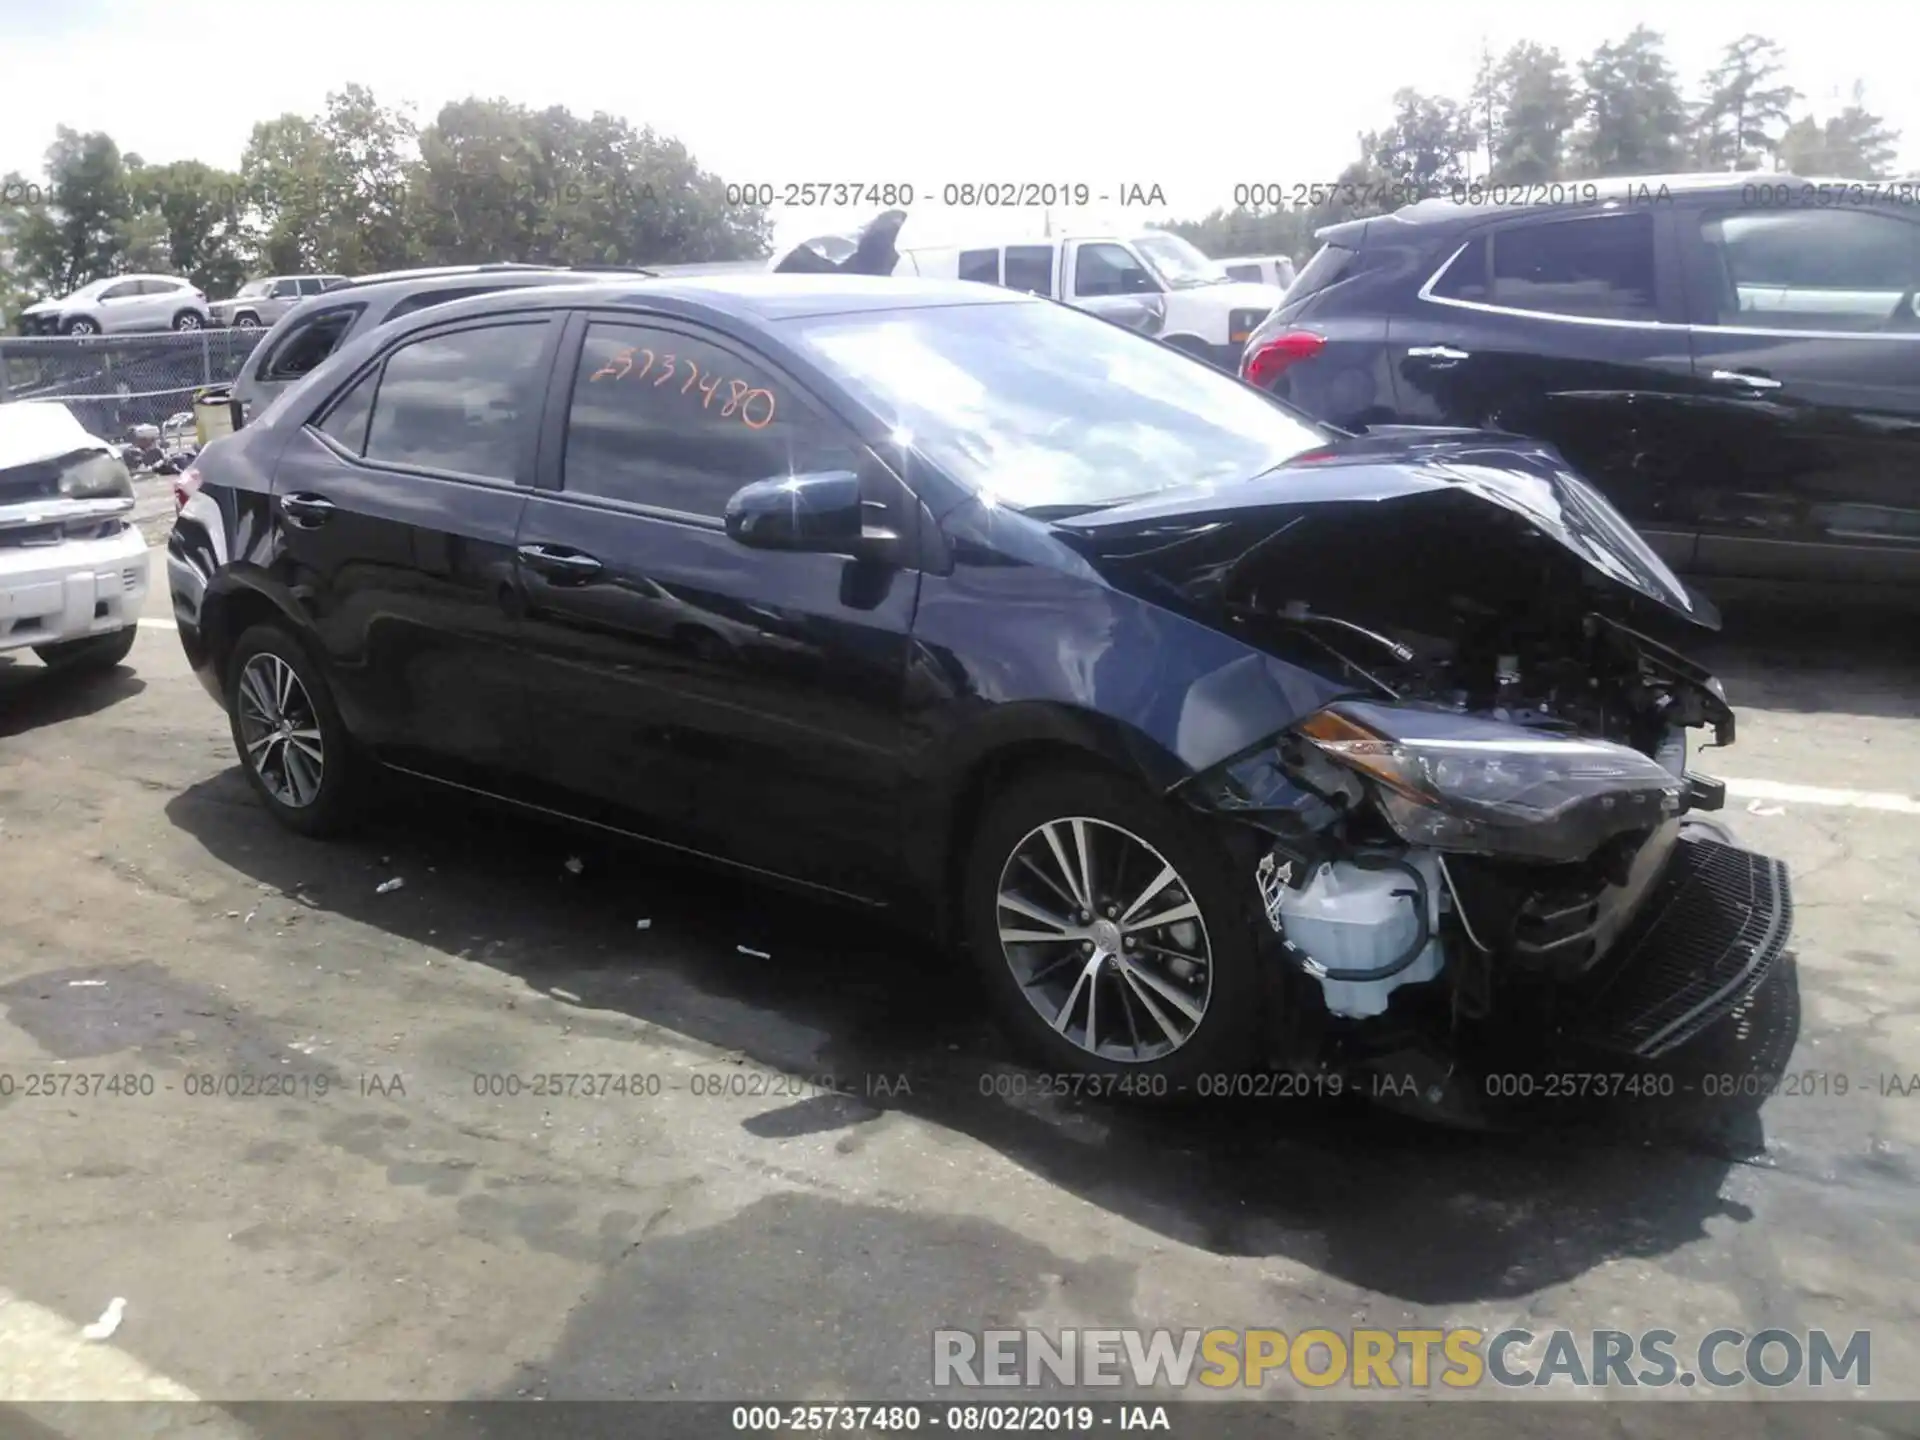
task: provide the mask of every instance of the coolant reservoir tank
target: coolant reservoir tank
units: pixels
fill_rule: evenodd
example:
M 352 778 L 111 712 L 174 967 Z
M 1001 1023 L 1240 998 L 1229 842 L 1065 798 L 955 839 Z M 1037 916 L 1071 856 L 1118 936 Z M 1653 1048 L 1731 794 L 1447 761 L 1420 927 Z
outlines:
M 1370 869 L 1344 861 L 1323 863 L 1303 888 L 1283 890 L 1279 906 L 1284 939 L 1297 958 L 1320 983 L 1330 1013 L 1359 1019 L 1385 1012 L 1391 993 L 1400 986 L 1435 979 L 1444 967 L 1444 949 L 1439 937 L 1443 880 L 1435 854 L 1416 850 L 1404 857 L 1425 882 L 1429 938 L 1416 960 L 1395 974 L 1384 973 L 1411 947 L 1418 933 L 1415 887 L 1410 876 L 1401 869 Z M 1374 977 L 1334 978 L 1325 972 L 1366 972 Z

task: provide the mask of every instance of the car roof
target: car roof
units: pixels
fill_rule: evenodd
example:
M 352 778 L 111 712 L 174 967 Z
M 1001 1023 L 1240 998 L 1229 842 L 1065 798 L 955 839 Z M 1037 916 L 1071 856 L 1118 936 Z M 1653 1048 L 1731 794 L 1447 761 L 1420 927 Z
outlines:
M 417 313 L 430 319 L 482 314 L 503 305 L 524 305 L 530 300 L 551 300 L 575 306 L 625 306 L 669 299 L 763 323 L 815 316 L 966 305 L 1040 303 L 1026 294 L 968 282 L 889 276 L 859 276 L 753 271 L 566 283 L 553 286 L 550 291 L 517 289 L 510 297 L 497 292 L 453 302 Z
M 1409 226 L 1447 228 L 1478 220 L 1564 209 L 1573 215 L 1627 203 L 1645 204 L 1683 195 L 1710 197 L 1718 193 L 1737 196 L 1759 185 L 1828 185 L 1860 189 L 1863 182 L 1840 179 L 1820 179 L 1773 172 L 1729 172 L 1720 171 L 1624 176 L 1561 182 L 1493 184 L 1483 180 L 1472 182 L 1459 199 L 1450 194 L 1409 203 L 1388 214 L 1340 222 L 1314 232 L 1321 241 L 1359 235 L 1365 226 L 1382 220 Z M 1860 194 L 1861 201 L 1872 201 L 1871 192 Z

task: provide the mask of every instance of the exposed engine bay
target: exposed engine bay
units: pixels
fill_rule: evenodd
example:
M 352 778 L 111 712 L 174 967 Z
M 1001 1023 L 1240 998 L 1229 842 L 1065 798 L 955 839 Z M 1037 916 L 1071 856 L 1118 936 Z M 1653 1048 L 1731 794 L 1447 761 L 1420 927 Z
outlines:
M 1304 454 L 1239 486 L 1161 497 L 1066 521 L 1062 528 L 1112 583 L 1227 631 L 1263 658 L 1189 697 L 1197 735 L 1213 715 L 1264 717 L 1218 748 L 1240 747 L 1173 788 L 1191 804 L 1227 822 L 1244 837 L 1251 891 L 1287 986 L 1275 1007 L 1290 1020 L 1277 1060 L 1289 1067 L 1391 1063 L 1447 1078 L 1497 1028 L 1539 1037 L 1560 1054 L 1572 1040 L 1639 1062 L 1685 1043 L 1751 993 L 1786 943 L 1792 910 L 1784 866 L 1738 847 L 1705 813 L 1721 808 L 1725 786 L 1688 770 L 1689 747 L 1732 744 L 1735 720 L 1719 681 L 1670 642 L 1718 628 L 1719 618 L 1552 449 L 1513 437 L 1381 429 Z M 1286 677 L 1310 673 L 1325 690 L 1279 679 L 1264 693 L 1254 667 L 1273 662 Z

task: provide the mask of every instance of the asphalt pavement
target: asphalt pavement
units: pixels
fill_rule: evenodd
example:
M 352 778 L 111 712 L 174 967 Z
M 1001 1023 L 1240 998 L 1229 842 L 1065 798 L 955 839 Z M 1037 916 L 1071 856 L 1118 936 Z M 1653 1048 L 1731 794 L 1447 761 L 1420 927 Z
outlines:
M 0 1402 L 159 1393 L 212 1399 L 743 1398 L 927 1397 L 936 1328 L 1310 1326 L 1871 1330 L 1876 1396 L 1920 1399 L 1920 942 L 1920 645 L 1912 628 L 1834 616 L 1754 617 L 1711 653 L 1742 715 L 1739 744 L 1699 762 L 1732 782 L 1726 818 L 1744 842 L 1790 862 L 1798 901 L 1792 958 L 1700 1064 L 1803 1076 L 1763 1098 L 1634 1102 L 1574 1125 L 1481 1136 L 1437 1129 L 1349 1101 L 1261 1100 L 1146 1110 L 1047 1094 L 1007 1059 L 968 975 L 948 957 L 861 920 L 565 831 L 396 791 L 367 837 L 323 845 L 280 832 L 249 795 L 221 716 L 182 661 L 157 558 L 149 618 L 125 667 L 91 683 L 47 675 L 32 659 L 0 660 L 0 1069 Z M 110 1340 L 75 1338 L 123 1299 Z M 603 1077 L 580 1085 L 533 1093 L 539 1075 Z

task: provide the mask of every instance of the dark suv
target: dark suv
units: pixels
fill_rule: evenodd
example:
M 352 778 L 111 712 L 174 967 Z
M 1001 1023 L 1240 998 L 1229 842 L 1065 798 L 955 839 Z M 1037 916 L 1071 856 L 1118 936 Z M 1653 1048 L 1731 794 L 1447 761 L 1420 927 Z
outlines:
M 1242 377 L 1340 428 L 1438 424 L 1500 429 L 1546 440 L 1607 494 L 1676 570 L 1711 579 L 1920 586 L 1920 186 L 1722 174 L 1532 186 L 1533 193 L 1427 201 L 1318 232 L 1323 245 L 1243 352 Z

